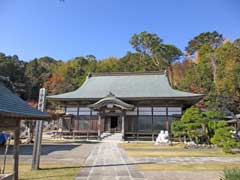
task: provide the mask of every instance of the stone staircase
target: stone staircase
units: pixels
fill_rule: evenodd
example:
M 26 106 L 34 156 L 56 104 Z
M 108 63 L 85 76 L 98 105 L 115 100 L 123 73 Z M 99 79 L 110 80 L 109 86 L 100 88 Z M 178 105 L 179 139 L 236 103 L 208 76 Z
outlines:
M 122 140 L 122 134 L 120 133 L 102 133 L 101 138 L 102 138 L 102 142 L 121 142 Z

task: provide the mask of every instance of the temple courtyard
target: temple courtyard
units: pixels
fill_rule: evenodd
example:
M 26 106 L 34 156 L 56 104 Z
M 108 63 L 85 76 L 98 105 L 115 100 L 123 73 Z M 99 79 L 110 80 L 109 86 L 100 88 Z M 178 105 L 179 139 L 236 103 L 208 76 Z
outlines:
M 42 148 L 41 165 L 41 170 L 35 171 L 31 171 L 32 145 L 21 145 L 20 150 L 20 179 L 48 179 L 52 180 L 63 179 L 88 180 L 147 180 L 174 180 L 172 179 L 186 180 L 190 179 L 201 180 L 211 179 L 212 180 L 219 180 L 224 169 L 229 168 L 240 168 L 240 157 L 236 155 L 226 154 L 218 149 L 213 149 L 191 150 L 183 148 L 181 145 L 170 146 L 166 145 L 155 145 L 151 142 L 125 143 L 115 142 L 110 142 L 50 142 L 44 143 Z M 11 170 L 12 157 L 9 155 L 7 158 L 7 171 Z M 0 161 L 3 162 L 3 155 L 4 149 L 0 148 Z M 10 146 L 9 154 L 13 153 Z

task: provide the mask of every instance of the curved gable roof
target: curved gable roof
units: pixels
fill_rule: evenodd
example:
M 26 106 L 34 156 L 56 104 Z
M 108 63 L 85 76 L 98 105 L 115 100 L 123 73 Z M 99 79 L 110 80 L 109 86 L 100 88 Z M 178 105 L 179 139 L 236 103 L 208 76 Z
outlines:
M 153 73 L 118 73 L 116 74 L 105 74 L 95 75 L 88 77 L 82 86 L 78 89 L 72 92 L 51 96 L 46 97 L 50 100 L 63 100 L 65 101 L 70 100 L 93 99 L 99 99 L 103 98 L 107 96 L 110 91 L 118 98 L 124 99 L 141 98 L 185 98 L 190 97 L 195 98 L 193 97 L 200 98 L 204 96 L 201 94 L 197 94 L 186 92 L 181 91 L 173 89 L 170 85 L 167 77 L 165 74 Z
M 114 105 L 115 106 L 123 110 L 133 110 L 134 108 L 134 106 L 123 101 L 115 97 L 115 95 L 110 92 L 109 91 L 109 95 L 106 97 L 102 99 L 101 99 L 95 103 L 88 106 L 90 108 L 95 109 L 93 110 L 98 110 L 102 108 L 103 107 L 108 106 L 110 104 L 112 105 L 111 109 Z

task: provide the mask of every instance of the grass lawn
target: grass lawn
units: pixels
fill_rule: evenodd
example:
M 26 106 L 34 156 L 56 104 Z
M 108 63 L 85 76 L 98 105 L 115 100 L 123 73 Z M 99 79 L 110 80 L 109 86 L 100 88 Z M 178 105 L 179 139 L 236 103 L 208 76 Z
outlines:
M 128 155 L 134 157 L 239 157 L 239 154 L 228 154 L 224 152 L 219 148 L 215 149 L 196 149 L 192 150 L 188 149 L 185 149 L 183 144 L 179 144 L 171 146 L 167 145 L 155 145 L 151 142 L 152 143 L 146 142 L 142 142 L 138 143 L 123 143 L 119 145 L 126 150 Z M 136 166 L 141 170 L 145 170 L 147 171 L 149 170 L 174 171 L 178 170 L 183 171 L 221 171 L 225 169 L 231 169 L 235 168 L 240 169 L 240 164 L 234 163 L 213 163 L 209 162 L 204 164 L 198 163 L 177 163 L 155 164 L 141 164 Z
M 183 144 L 179 144 L 171 146 L 167 145 L 155 145 L 152 143 L 123 143 L 119 145 L 125 150 L 129 156 L 138 157 L 239 157 L 239 154 L 231 154 L 223 152 L 220 148 L 214 149 L 195 149 L 193 150 L 185 149 Z
M 157 170 L 155 171 L 160 170 L 165 171 L 163 170 L 172 171 L 177 171 L 175 170 L 182 171 L 221 171 L 225 169 L 240 169 L 240 164 L 226 163 L 210 164 L 212 163 L 196 164 L 190 164 L 178 163 L 179 164 L 170 163 L 168 164 L 146 164 L 138 165 L 138 167 L 140 170 L 144 170 L 148 171 L 148 170 L 152 171 Z
M 72 180 L 77 173 L 80 169 L 81 166 L 80 165 L 68 164 L 41 164 L 41 169 L 39 170 L 31 170 L 31 165 L 29 164 L 20 164 L 19 169 L 20 180 L 31 180 L 36 179 L 55 180 Z M 6 171 L 6 173 L 11 173 L 12 166 L 11 164 L 7 164 Z

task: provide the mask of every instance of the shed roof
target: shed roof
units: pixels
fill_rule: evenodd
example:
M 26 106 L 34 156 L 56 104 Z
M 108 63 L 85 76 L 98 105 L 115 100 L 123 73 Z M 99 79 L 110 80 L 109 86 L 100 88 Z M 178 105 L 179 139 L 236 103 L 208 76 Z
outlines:
M 158 73 L 109 73 L 105 74 L 94 74 L 89 76 L 84 83 L 80 88 L 74 91 L 62 94 L 50 96 L 46 97 L 50 100 L 66 101 L 71 100 L 101 99 L 107 96 L 111 91 L 117 98 L 124 99 L 130 99 L 147 98 L 145 99 L 154 98 L 160 99 L 163 98 L 198 98 L 200 99 L 205 95 L 201 94 L 197 94 L 176 90 L 171 87 L 169 83 L 168 78 L 166 74 Z
M 29 105 L 23 100 L 7 88 L 0 78 L 0 116 L 17 118 L 22 119 L 35 119 L 39 120 L 44 119 L 49 119 L 50 117 L 47 113 L 39 111 L 39 110 L 33 108 Z

